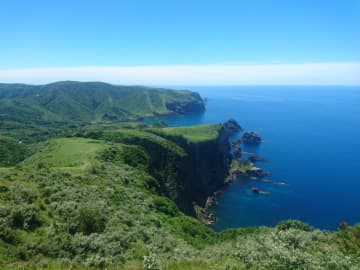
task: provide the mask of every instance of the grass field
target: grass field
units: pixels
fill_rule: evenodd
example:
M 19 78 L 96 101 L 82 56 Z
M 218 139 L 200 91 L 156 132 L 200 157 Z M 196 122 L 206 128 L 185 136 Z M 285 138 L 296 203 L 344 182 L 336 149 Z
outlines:
M 198 143 L 199 142 L 212 140 L 216 139 L 218 135 L 218 131 L 220 130 L 221 126 L 220 124 L 212 124 L 208 125 L 193 126 L 179 127 L 168 127 L 155 130 L 166 135 L 175 136 L 179 136 L 183 137 L 189 141 L 190 142 Z
M 59 139 L 54 139 L 50 141 L 47 147 L 50 151 L 40 152 L 30 159 L 31 160 L 35 158 L 37 162 L 45 165 L 48 167 L 61 168 L 84 169 L 91 165 L 91 164 L 95 159 L 97 153 L 106 148 L 106 144 L 96 140 L 81 138 L 63 138 Z
M 178 154 L 184 157 L 185 153 L 184 150 L 176 144 L 162 137 L 152 133 L 142 130 L 130 129 L 120 128 L 122 129 L 112 130 L 104 132 L 104 139 L 120 143 L 131 144 L 138 144 L 142 145 L 148 143 L 153 143 L 162 145 L 166 149 L 170 151 Z

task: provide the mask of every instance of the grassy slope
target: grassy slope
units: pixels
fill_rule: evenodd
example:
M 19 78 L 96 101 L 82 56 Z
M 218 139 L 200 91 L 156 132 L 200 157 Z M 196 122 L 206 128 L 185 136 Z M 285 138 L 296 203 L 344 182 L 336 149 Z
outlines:
M 61 138 L 57 139 L 53 139 L 48 142 L 46 147 L 43 151 L 32 156 L 26 163 L 35 162 L 41 166 L 56 168 L 61 169 L 71 168 L 76 169 L 82 169 L 89 168 L 94 160 L 94 154 L 100 151 L 106 149 L 104 145 L 101 141 L 97 141 L 89 139 L 79 138 Z
M 220 124 L 218 125 L 214 124 L 211 124 L 207 125 L 179 127 L 173 128 L 175 127 L 169 127 L 158 129 L 152 129 L 150 130 L 156 133 L 171 136 L 177 136 L 184 137 L 187 141 L 191 142 L 196 143 L 212 140 L 216 139 L 218 135 L 219 130 L 221 126 Z
M 113 140 L 120 142 L 131 144 L 141 144 L 145 142 L 152 142 L 156 144 L 159 144 L 169 151 L 183 156 L 185 153 L 183 149 L 174 143 L 162 137 L 143 130 L 129 129 L 118 129 L 116 130 L 105 131 L 103 137 L 104 139 L 112 141 Z
M 105 132 L 106 136 L 102 137 L 110 141 L 79 138 L 65 138 L 52 140 L 39 146 L 36 154 L 17 165 L 17 168 L 0 168 L 0 240 L 0 269 L 26 269 L 43 267 L 47 269 L 69 269 L 70 265 L 99 268 L 112 265 L 120 269 L 143 269 L 143 256 L 150 256 L 145 261 L 145 266 L 157 261 L 165 269 L 349 269 L 351 264 L 355 269 L 360 265 L 359 256 L 360 227 L 349 228 L 338 233 L 331 233 L 314 230 L 301 222 L 285 222 L 274 228 L 253 228 L 229 230 L 217 233 L 199 223 L 196 219 L 186 216 L 180 212 L 172 201 L 157 194 L 153 186 L 158 182 L 147 173 L 150 158 L 141 146 L 147 140 L 161 148 L 180 154 L 182 149 L 172 142 L 143 130 L 119 129 Z M 206 139 L 201 133 L 214 128 L 206 127 L 191 127 L 192 133 L 200 136 L 187 138 L 198 142 L 198 137 Z M 178 136 L 179 132 L 190 128 L 166 129 L 166 131 Z

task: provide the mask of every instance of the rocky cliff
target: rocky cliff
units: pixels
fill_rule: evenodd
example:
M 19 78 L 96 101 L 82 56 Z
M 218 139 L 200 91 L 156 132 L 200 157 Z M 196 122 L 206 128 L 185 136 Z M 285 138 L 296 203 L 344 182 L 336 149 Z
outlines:
M 241 126 L 234 120 L 230 120 L 221 125 L 217 125 L 217 135 L 210 139 L 206 139 L 195 142 L 186 139 L 186 137 L 179 135 L 161 135 L 180 146 L 187 153 L 183 157 L 179 158 L 175 166 L 177 169 L 176 173 L 177 189 L 172 192 L 174 196 L 172 198 L 183 211 L 188 214 L 194 215 L 194 204 L 204 207 L 208 197 L 212 195 L 222 187 L 228 174 L 232 158 L 230 151 L 229 137 L 235 133 L 242 130 Z
M 228 122 L 218 125 L 197 126 L 173 128 L 131 129 L 121 129 L 106 131 L 102 131 L 85 135 L 97 139 L 140 146 L 144 149 L 148 156 L 147 170 L 153 177 L 157 184 L 151 183 L 151 188 L 156 190 L 160 194 L 166 196 L 175 202 L 181 210 L 190 215 L 195 215 L 194 204 L 205 206 L 207 197 L 211 195 L 222 187 L 228 174 L 232 159 L 230 152 L 229 136 L 243 129 L 233 120 L 229 120 Z

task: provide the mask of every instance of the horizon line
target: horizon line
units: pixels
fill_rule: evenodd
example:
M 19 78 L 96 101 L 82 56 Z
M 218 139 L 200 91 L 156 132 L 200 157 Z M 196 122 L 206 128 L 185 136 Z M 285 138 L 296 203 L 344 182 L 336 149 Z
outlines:
M 131 85 L 168 85 L 179 86 L 183 85 L 202 86 L 246 86 L 253 85 L 266 86 L 264 85 L 275 86 L 360 86 L 360 61 L 350 61 L 348 62 L 315 62 L 291 64 L 287 63 L 255 64 L 218 64 L 196 65 L 186 64 L 176 65 L 113 66 L 91 66 L 24 68 L 0 69 L 0 82 L 9 83 L 44 84 L 60 81 L 103 81 L 114 84 Z
M 45 83 L 33 83 L 11 82 L 6 82 L 0 81 L 0 84 L 14 85 L 19 84 L 17 85 L 39 86 L 43 86 L 53 84 L 66 82 L 83 83 L 102 83 L 116 86 L 143 87 L 165 88 L 172 87 L 231 87 L 298 87 L 296 86 L 303 87 L 343 87 L 356 88 L 360 87 L 360 85 L 329 84 L 220 84 L 216 85 L 214 84 L 210 85 L 202 84 L 193 84 L 195 85 L 187 84 L 174 84 L 160 85 L 128 84 L 123 84 L 113 83 L 105 81 L 93 80 L 86 81 L 74 80 L 61 80 L 59 81 L 53 81 Z

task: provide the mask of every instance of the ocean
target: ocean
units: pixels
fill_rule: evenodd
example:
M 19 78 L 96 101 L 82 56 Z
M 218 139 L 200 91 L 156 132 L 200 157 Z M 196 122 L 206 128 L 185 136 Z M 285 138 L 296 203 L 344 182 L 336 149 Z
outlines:
M 340 222 L 345 221 L 350 225 L 360 221 L 360 88 L 350 87 L 340 87 L 281 86 L 201 87 L 183 87 L 198 92 L 207 99 L 207 108 L 204 114 L 165 117 L 161 119 L 171 126 L 177 126 L 224 122 L 230 118 L 236 119 L 246 131 L 257 131 L 264 141 L 259 147 L 243 147 L 244 151 L 255 153 L 269 161 L 256 164 L 272 174 L 267 178 L 275 182 L 284 181 L 287 185 L 281 186 L 256 180 L 239 180 L 225 188 L 214 211 L 218 220 L 211 226 L 217 230 L 235 227 L 260 226 L 274 226 L 281 220 L 298 219 L 318 228 L 332 230 L 337 228 Z M 252 186 L 271 193 L 268 195 L 256 195 L 251 190 Z M 243 134 L 239 133 L 233 139 Z

